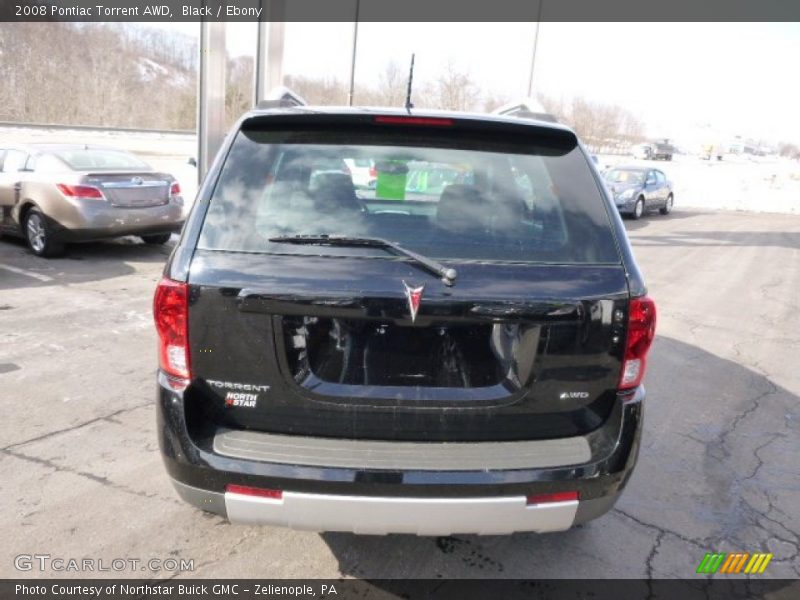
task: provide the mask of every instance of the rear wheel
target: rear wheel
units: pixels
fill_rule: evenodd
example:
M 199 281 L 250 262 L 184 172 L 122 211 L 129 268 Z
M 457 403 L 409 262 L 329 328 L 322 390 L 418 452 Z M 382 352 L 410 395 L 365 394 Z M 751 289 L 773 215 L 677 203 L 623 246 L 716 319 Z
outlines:
M 636 202 L 632 214 L 632 220 L 638 220 L 643 216 L 644 212 L 644 198 L 639 197 Z
M 666 215 L 670 213 L 672 209 L 673 205 L 674 199 L 672 194 L 670 194 L 667 199 L 664 207 L 659 210 L 662 215 Z
M 29 247 L 34 254 L 41 257 L 53 257 L 62 254 L 64 250 L 64 244 L 52 240 L 52 229 L 43 213 L 38 208 L 33 208 L 25 215 L 25 226 L 24 228 L 25 238 Z
M 167 233 L 165 234 L 144 235 L 140 238 L 147 244 L 162 245 L 169 241 L 171 234 Z

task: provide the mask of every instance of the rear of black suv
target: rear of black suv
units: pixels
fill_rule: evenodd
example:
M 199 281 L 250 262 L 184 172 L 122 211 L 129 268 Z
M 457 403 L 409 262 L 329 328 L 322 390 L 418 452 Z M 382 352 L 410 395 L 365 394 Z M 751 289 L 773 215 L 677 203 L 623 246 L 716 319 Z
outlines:
M 655 326 L 655 309 L 634 262 L 620 218 L 573 132 L 557 125 L 484 116 L 294 109 L 252 112 L 239 122 L 208 176 L 156 293 L 154 309 L 159 338 L 158 417 L 162 453 L 169 474 L 183 499 L 236 522 L 274 524 L 315 530 L 432 535 L 563 530 L 609 511 L 628 480 L 638 455 L 644 395 L 641 381 Z M 357 188 L 347 165 L 371 164 L 370 185 Z

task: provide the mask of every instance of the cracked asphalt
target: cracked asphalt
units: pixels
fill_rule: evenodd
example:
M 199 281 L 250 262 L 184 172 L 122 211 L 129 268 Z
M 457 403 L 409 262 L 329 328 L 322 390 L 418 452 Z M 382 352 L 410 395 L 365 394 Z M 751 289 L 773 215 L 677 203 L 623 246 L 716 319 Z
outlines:
M 129 239 L 73 247 L 67 258 L 49 261 L 33 258 L 20 242 L 0 240 L 0 397 L 4 416 L 0 441 L 0 487 L 2 491 L 0 577 L 78 577 L 82 573 L 14 569 L 14 557 L 24 553 L 66 558 L 194 559 L 194 577 L 334 577 L 407 578 L 414 577 L 697 578 L 699 590 L 705 578 L 693 573 L 706 551 L 773 552 L 765 577 L 798 578 L 800 567 L 800 216 L 740 213 L 675 211 L 670 217 L 652 216 L 627 224 L 637 257 L 659 307 L 658 335 L 649 362 L 645 431 L 638 467 L 616 509 L 600 519 L 565 533 L 500 537 L 419 538 L 408 536 L 366 537 L 237 526 L 184 505 L 173 492 L 161 464 L 155 434 L 154 407 L 155 336 L 151 325 L 150 298 L 169 249 L 148 247 Z M 173 577 L 181 572 L 128 570 L 96 575 Z

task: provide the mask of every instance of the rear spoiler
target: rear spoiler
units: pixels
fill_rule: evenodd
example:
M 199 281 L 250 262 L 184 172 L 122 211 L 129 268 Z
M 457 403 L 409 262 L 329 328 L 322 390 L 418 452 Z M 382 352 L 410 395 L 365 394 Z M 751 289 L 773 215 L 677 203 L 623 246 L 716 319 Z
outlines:
M 471 115 L 444 117 L 424 114 L 404 115 L 391 114 L 387 115 L 369 111 L 359 112 L 285 112 L 245 115 L 239 127 L 245 136 L 257 135 L 257 131 L 265 135 L 270 131 L 280 131 L 289 132 L 294 140 L 300 140 L 304 143 L 319 143 L 324 138 L 327 143 L 342 143 L 341 133 L 345 132 L 350 143 L 368 143 L 379 129 L 402 145 L 407 145 L 410 140 L 419 139 L 423 144 L 458 133 L 458 148 L 491 151 L 507 151 L 509 147 L 519 144 L 546 156 L 558 156 L 568 153 L 578 145 L 578 139 L 574 132 L 562 127 L 525 119 L 501 120 L 482 118 Z M 405 132 L 413 129 L 417 137 L 409 137 Z

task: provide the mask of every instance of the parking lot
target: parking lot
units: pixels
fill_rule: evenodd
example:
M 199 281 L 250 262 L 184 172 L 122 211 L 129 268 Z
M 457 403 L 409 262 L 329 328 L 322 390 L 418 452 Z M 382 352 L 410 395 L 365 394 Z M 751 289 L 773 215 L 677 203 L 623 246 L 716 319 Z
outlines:
M 369 537 L 237 526 L 181 503 L 172 489 L 160 462 L 154 421 L 155 341 L 150 309 L 152 292 L 170 249 L 147 246 L 130 239 L 76 246 L 64 259 L 43 260 L 33 257 L 21 242 L 0 240 L 0 385 L 3 415 L 0 467 L 2 494 L 0 573 L 3 577 L 82 576 L 82 572 L 16 571 L 13 558 L 20 554 L 48 554 L 55 557 L 194 559 L 194 577 L 354 577 L 377 578 L 497 577 L 578 578 L 615 577 L 691 577 L 706 552 L 773 552 L 765 577 L 800 577 L 800 255 L 800 215 L 677 210 L 667 217 L 655 215 L 627 224 L 640 265 L 659 308 L 658 337 L 650 358 L 644 439 L 637 470 L 616 509 L 600 519 L 566 533 L 496 537 L 419 538 L 408 536 Z M 177 573 L 130 570 L 112 575 L 160 577 Z

